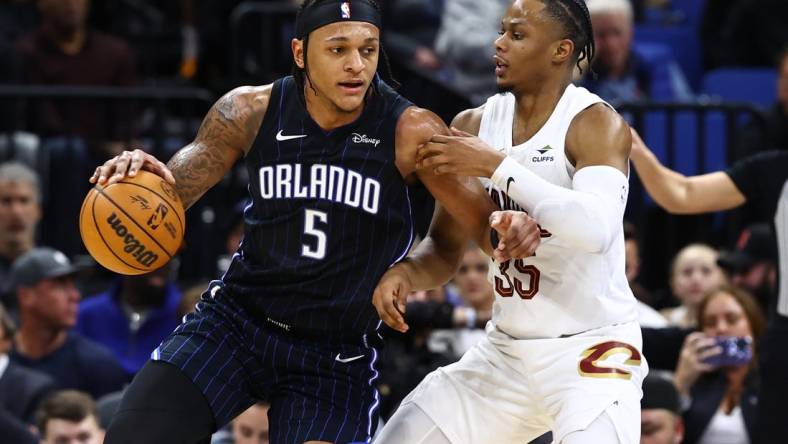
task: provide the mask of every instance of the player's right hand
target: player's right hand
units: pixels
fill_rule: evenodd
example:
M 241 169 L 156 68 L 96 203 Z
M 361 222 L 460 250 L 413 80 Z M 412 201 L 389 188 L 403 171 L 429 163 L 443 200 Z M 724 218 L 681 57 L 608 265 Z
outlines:
M 379 282 L 373 294 L 373 303 L 381 319 L 391 328 L 404 334 L 409 328 L 404 319 L 404 316 L 407 298 L 411 291 L 412 285 L 406 271 L 402 265 L 396 265 L 388 270 L 383 276 Z
M 682 347 L 674 376 L 674 383 L 681 394 L 688 394 L 691 387 L 703 373 L 713 371 L 716 367 L 705 362 L 708 358 L 722 353 L 722 349 L 716 345 L 715 338 L 707 335 L 701 332 L 694 332 L 687 336 Z
M 160 161 L 153 156 L 139 149 L 131 151 L 124 151 L 97 168 L 89 180 L 91 183 L 106 186 L 110 185 L 121 180 L 127 176 L 134 177 L 140 169 L 151 172 L 161 177 L 172 185 L 175 185 L 175 179 L 172 173 L 165 164 Z
M 494 211 L 490 217 L 490 227 L 498 232 L 499 241 L 493 253 L 494 259 L 499 262 L 504 262 L 511 259 L 523 259 L 534 255 L 541 242 L 541 230 L 533 217 L 522 211 L 507 211 Z

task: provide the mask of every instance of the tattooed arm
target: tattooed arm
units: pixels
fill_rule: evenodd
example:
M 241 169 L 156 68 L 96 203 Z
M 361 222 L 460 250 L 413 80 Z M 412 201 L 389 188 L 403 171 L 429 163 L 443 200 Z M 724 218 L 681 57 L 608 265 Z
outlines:
M 153 172 L 174 185 L 185 207 L 189 208 L 208 190 L 212 187 L 230 170 L 237 160 L 245 155 L 251 147 L 266 111 L 271 91 L 272 85 L 258 87 L 242 87 L 232 90 L 217 101 L 205 117 L 194 141 L 179 150 L 166 165 L 142 150 L 125 151 L 97 168 L 90 181 L 105 186 L 118 181 L 127 175 L 132 177 L 141 169 Z

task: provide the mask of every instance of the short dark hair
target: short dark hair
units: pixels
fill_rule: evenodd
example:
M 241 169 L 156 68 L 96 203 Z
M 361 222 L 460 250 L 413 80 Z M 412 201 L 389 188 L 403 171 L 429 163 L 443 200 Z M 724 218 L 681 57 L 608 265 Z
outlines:
M 561 24 L 564 30 L 564 37 L 572 41 L 575 45 L 573 57 L 577 67 L 582 71 L 581 62 L 586 59 L 590 63 L 594 56 L 595 48 L 592 25 L 589 12 L 584 0 L 541 0 L 544 5 L 548 16 L 552 18 Z
M 37 425 L 42 436 L 46 437 L 46 427 L 49 421 L 53 419 L 59 419 L 76 423 L 81 422 L 91 415 L 98 421 L 98 419 L 95 403 L 91 397 L 87 394 L 76 390 L 63 390 L 54 393 L 43 401 L 37 413 L 36 419 Z
M 309 41 L 309 35 L 303 36 L 303 58 L 304 68 L 300 68 L 293 60 L 292 75 L 296 82 L 299 94 L 302 95 L 306 81 L 309 78 L 307 56 Z M 392 75 L 389 61 L 381 41 L 380 48 L 380 57 L 379 66 L 381 61 L 385 65 L 387 80 L 395 87 L 399 86 Z M 304 12 L 328 0 L 304 0 L 300 6 L 296 14 L 296 22 L 299 22 Z M 379 4 L 374 0 L 365 0 L 368 2 L 382 14 Z M 370 88 L 374 88 L 373 84 Z

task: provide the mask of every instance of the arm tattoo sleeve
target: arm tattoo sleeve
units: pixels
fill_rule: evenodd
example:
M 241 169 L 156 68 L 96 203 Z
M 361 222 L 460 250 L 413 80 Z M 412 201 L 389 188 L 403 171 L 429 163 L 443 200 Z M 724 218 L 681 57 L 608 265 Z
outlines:
M 186 208 L 190 207 L 209 189 L 216 184 L 238 159 L 242 157 L 252 144 L 262 117 L 251 105 L 251 94 L 245 94 L 242 88 L 229 93 L 217 101 L 205 117 L 194 141 L 176 153 L 167 164 L 176 179 L 176 188 Z

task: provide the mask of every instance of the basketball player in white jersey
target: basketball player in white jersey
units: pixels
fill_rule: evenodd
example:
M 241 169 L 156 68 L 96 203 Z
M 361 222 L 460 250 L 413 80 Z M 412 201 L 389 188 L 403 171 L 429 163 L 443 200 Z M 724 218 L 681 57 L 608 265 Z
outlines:
M 495 42 L 497 83 L 503 92 L 490 98 L 484 106 L 459 114 L 453 123 L 455 136 L 437 136 L 419 151 L 419 167 L 438 173 L 480 177 L 501 208 L 526 210 L 542 226 L 542 241 L 533 258 L 502 262 L 491 259 L 490 275 L 496 299 L 486 338 L 454 364 L 431 373 L 405 400 L 381 433 L 377 443 L 526 443 L 551 429 L 555 443 L 639 443 L 641 382 L 647 373 L 634 299 L 624 273 L 624 242 L 622 221 L 628 192 L 628 158 L 632 142 L 627 125 L 615 111 L 594 94 L 570 84 L 573 69 L 579 60 L 593 57 L 593 33 L 584 0 L 515 0 L 502 20 L 501 37 Z M 407 260 L 387 271 L 372 299 L 385 322 L 400 331 L 406 328 L 396 307 L 410 290 L 437 286 L 432 269 L 442 249 L 428 238 Z

